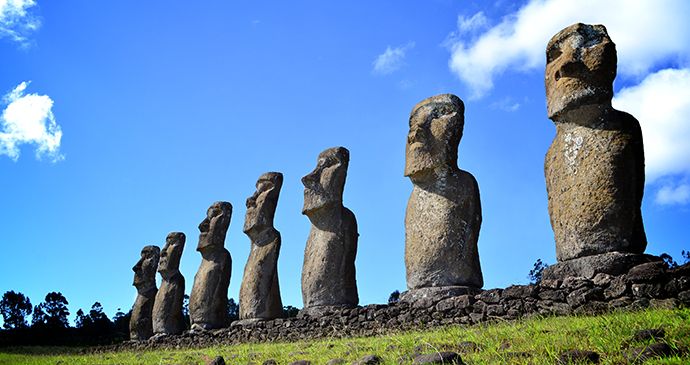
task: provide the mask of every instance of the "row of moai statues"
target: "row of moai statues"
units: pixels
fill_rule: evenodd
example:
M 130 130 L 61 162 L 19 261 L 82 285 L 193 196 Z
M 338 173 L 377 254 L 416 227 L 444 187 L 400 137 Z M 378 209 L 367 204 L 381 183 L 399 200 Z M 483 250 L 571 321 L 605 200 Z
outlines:
M 557 134 L 546 155 L 545 172 L 549 211 L 559 263 L 611 253 L 642 254 L 647 244 L 640 211 L 644 182 L 644 156 L 640 124 L 634 117 L 612 108 L 613 83 L 616 73 L 616 50 L 604 26 L 578 23 L 562 30 L 547 45 L 546 86 L 548 117 L 556 124 Z M 401 301 L 428 295 L 456 295 L 479 292 L 483 285 L 477 244 L 482 218 L 478 184 L 474 177 L 457 167 L 458 149 L 464 126 L 464 104 L 456 95 L 446 94 L 425 99 L 413 108 L 409 121 L 404 175 L 410 178 L 413 186 L 405 217 L 405 262 L 408 291 L 401 294 Z M 343 206 L 342 199 L 350 152 L 341 146 L 323 151 L 313 172 L 301 178 L 305 187 L 303 212 L 311 221 L 311 230 L 306 244 L 301 282 L 304 310 L 313 314 L 334 307 L 353 307 L 359 304 L 354 268 L 358 235 L 354 213 Z M 283 177 L 281 173 L 266 173 L 258 179 L 256 193 L 248 199 L 243 231 L 250 237 L 251 249 L 240 291 L 240 321 L 266 320 L 283 316 L 276 265 L 282 240 L 272 224 Z M 201 231 L 198 249 L 203 257 L 190 297 L 190 315 L 193 328 L 215 328 L 228 326 L 225 303 L 230 277 L 231 258 L 223 244 L 233 208 L 226 202 L 218 202 L 210 207 L 206 219 L 199 227 Z M 184 241 L 183 233 L 171 233 L 157 268 L 164 278 L 157 295 L 154 279 L 134 279 L 139 293 L 133 313 L 132 339 L 145 338 L 152 333 L 179 333 L 184 280 L 177 269 Z M 156 266 L 158 252 L 156 246 L 147 246 L 142 252 L 142 259 L 135 269 L 137 275 Z M 147 311 L 153 312 L 153 329 L 144 330 Z
M 355 261 L 358 234 L 354 214 L 342 205 L 342 198 L 349 159 L 349 150 L 337 146 L 320 153 L 316 169 L 302 179 L 305 188 L 303 213 L 310 219 L 312 226 L 305 250 L 302 283 L 304 307 L 314 309 L 337 306 L 354 307 L 359 303 L 355 275 Z M 250 238 L 251 248 L 240 289 L 239 304 L 240 323 L 272 319 L 282 317 L 283 311 L 278 279 L 277 264 L 281 243 L 280 233 L 273 227 L 273 220 L 284 175 L 275 171 L 261 175 L 256 184 L 256 191 L 246 202 L 247 209 L 243 231 Z M 155 335 L 180 334 L 186 329 L 182 312 L 184 292 L 184 279 L 178 270 L 186 235 L 180 232 L 173 232 L 168 237 L 162 253 L 157 246 L 146 246 L 141 253 L 141 258 L 133 269 L 135 273 L 134 284 L 138 291 L 130 322 L 130 339 L 143 340 Z M 189 313 L 192 330 L 228 327 L 227 295 L 231 274 L 231 255 L 224 247 L 233 207 L 227 202 L 216 202 L 207 210 L 207 216 L 199 226 L 200 234 L 197 249 L 202 255 L 202 262 L 196 275 L 189 299 Z M 161 288 L 157 290 L 155 279 L 156 268 L 162 277 Z

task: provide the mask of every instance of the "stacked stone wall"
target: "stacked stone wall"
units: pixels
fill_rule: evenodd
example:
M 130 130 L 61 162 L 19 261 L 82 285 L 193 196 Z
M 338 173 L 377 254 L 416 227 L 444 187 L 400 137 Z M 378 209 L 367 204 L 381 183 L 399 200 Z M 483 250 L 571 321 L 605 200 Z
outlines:
M 131 341 L 98 350 L 152 349 L 157 348 L 200 348 L 215 345 L 227 345 L 250 342 L 285 341 L 303 341 L 321 338 L 336 338 L 352 336 L 371 336 L 399 331 L 427 329 L 449 325 L 472 325 L 497 321 L 507 322 L 538 316 L 558 316 L 576 314 L 597 314 L 614 310 L 637 310 L 645 308 L 674 308 L 690 304 L 690 264 L 668 269 L 663 261 L 653 261 L 634 266 L 628 272 L 617 275 L 598 273 L 593 278 L 577 277 L 567 277 L 563 279 L 544 279 L 539 284 L 513 285 L 504 289 L 485 290 L 475 295 L 463 295 L 451 297 L 423 297 L 410 302 L 404 301 L 386 304 L 373 304 L 362 307 L 328 310 L 317 316 L 312 316 L 302 312 L 295 318 L 276 319 L 246 324 L 235 323 L 228 328 L 213 330 L 189 331 L 177 336 L 172 335 L 155 337 L 145 341 Z

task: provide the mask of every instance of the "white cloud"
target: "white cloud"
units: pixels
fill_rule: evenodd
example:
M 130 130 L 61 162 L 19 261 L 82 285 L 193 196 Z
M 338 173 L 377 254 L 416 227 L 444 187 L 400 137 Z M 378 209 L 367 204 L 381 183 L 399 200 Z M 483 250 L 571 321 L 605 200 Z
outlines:
M 655 201 L 656 203 L 664 205 L 679 204 L 685 204 L 690 203 L 690 185 L 686 184 L 681 184 L 677 186 L 667 185 L 663 186 L 657 193 Z
M 631 114 L 639 120 L 642 128 L 645 151 L 646 173 L 646 184 L 661 186 L 656 193 L 656 202 L 660 204 L 683 204 L 690 203 L 690 185 L 687 180 L 690 175 L 690 121 L 690 69 L 666 69 L 648 76 L 638 85 L 623 89 L 613 98 L 613 107 Z M 674 183 L 680 176 L 681 182 Z
M 403 80 L 402 80 L 397 84 L 400 89 L 402 90 L 406 90 L 410 89 L 413 85 L 414 84 L 410 81 L 406 79 L 405 79 Z
M 34 17 L 28 10 L 36 5 L 36 2 L 32 0 L 0 0 L 0 38 L 8 38 L 12 41 L 20 43 L 23 46 L 28 46 L 30 42 L 28 37 L 30 33 L 37 30 L 41 24 L 40 20 Z
M 36 158 L 41 159 L 43 155 L 48 157 L 54 162 L 64 159 L 64 156 L 59 153 L 60 142 L 62 135 L 61 127 L 56 124 L 52 111 L 53 101 L 46 95 L 29 94 L 23 95 L 28 83 L 23 82 L 13 90 L 3 97 L 3 103 L 9 104 L 0 117 L 0 125 L 2 129 L 0 133 L 0 155 L 7 155 L 16 162 L 19 156 L 19 144 L 34 144 L 36 148 Z
M 646 176 L 646 182 L 651 183 L 663 176 L 675 174 L 690 174 L 690 107 L 690 69 L 667 69 L 649 75 L 638 85 L 623 89 L 617 93 L 613 100 L 613 106 L 617 109 L 630 113 L 639 120 L 642 128 L 645 148 Z
M 578 22 L 597 24 L 604 24 L 617 47 L 619 64 L 618 73 L 623 76 L 641 76 L 656 64 L 667 61 L 686 63 L 690 60 L 690 21 L 690 3 L 686 0 L 611 0 L 603 2 L 599 0 L 532 0 L 516 12 L 503 18 L 502 22 L 489 29 L 477 37 L 473 35 L 478 30 L 487 26 L 482 12 L 470 18 L 458 17 L 458 31 L 451 34 L 445 44 L 451 51 L 450 68 L 472 91 L 472 98 L 480 98 L 492 89 L 494 77 L 509 69 L 523 71 L 543 69 L 545 62 L 545 48 L 550 38 L 563 28 Z
M 498 109 L 508 112 L 513 112 L 517 111 L 520 107 L 520 103 L 516 102 L 510 97 L 504 97 L 498 101 L 491 104 L 489 108 Z
M 394 49 L 388 46 L 385 52 L 377 57 L 373 64 L 374 64 L 374 68 L 373 72 L 381 75 L 389 74 L 401 68 L 404 64 L 405 53 L 416 45 L 411 41 L 404 45 L 400 46 Z
M 465 17 L 461 15 L 458 18 L 458 29 L 460 33 L 464 33 L 473 32 L 485 27 L 489 24 L 487 19 L 483 12 L 479 12 L 471 17 Z

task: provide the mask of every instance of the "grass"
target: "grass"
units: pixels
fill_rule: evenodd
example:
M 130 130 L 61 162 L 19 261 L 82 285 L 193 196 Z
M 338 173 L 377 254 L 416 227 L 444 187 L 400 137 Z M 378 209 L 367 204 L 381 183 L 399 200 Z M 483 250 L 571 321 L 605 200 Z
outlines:
M 643 329 L 663 328 L 666 332 L 665 342 L 673 348 L 685 351 L 682 355 L 648 361 L 644 364 L 690 364 L 690 355 L 684 350 L 690 348 L 690 309 L 678 309 L 672 310 L 656 309 L 636 312 L 618 312 L 594 317 L 580 316 L 541 318 L 520 321 L 512 323 L 500 323 L 471 327 L 449 326 L 421 332 L 401 332 L 367 338 L 321 339 L 308 342 L 248 344 L 224 347 L 212 347 L 199 350 L 179 349 L 82 355 L 76 349 L 39 347 L 5 348 L 0 349 L 0 364 L 208 364 L 217 356 L 223 356 L 227 364 L 261 364 L 271 358 L 281 365 L 302 359 L 308 360 L 315 364 L 325 364 L 329 359 L 342 358 L 349 364 L 366 355 L 376 354 L 383 358 L 383 364 L 398 364 L 399 358 L 413 353 L 417 346 L 426 344 L 426 353 L 450 347 L 459 352 L 457 345 L 463 341 L 473 341 L 480 347 L 478 351 L 461 353 L 464 363 L 474 365 L 503 363 L 496 357 L 504 351 L 531 353 L 530 358 L 517 358 L 504 362 L 511 364 L 555 364 L 559 355 L 573 349 L 595 351 L 601 355 L 600 364 L 628 364 L 622 353 L 627 349 L 651 344 L 657 341 L 630 342 L 635 331 Z M 502 347 L 510 346 L 505 350 L 498 350 Z

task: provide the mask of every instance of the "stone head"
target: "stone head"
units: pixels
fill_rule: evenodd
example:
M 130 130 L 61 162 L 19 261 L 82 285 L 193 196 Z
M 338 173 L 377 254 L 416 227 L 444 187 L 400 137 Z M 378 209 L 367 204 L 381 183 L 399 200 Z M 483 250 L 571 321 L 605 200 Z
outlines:
M 155 277 L 160 255 L 160 249 L 156 246 L 151 245 L 143 248 L 141 252 L 141 258 L 133 268 L 134 273 L 135 273 L 133 285 L 137 287 L 145 287 L 151 284 L 155 284 Z
M 171 232 L 166 239 L 166 244 L 161 252 L 159 265 L 158 266 L 158 270 L 163 276 L 167 273 L 173 273 L 179 270 L 180 261 L 186 240 L 185 234 L 181 232 Z
M 349 151 L 343 147 L 335 147 L 326 150 L 319 154 L 316 168 L 310 173 L 302 178 L 302 182 L 305 187 L 304 196 L 304 204 L 302 214 L 308 214 L 310 212 L 332 204 L 342 203 L 342 198 L 349 160 Z
M 545 84 L 547 103 L 547 112 L 550 119 L 558 118 L 570 111 L 586 105 L 609 103 L 613 95 L 613 82 L 616 76 L 616 70 L 617 58 L 615 45 L 608 36 L 606 29 L 603 25 L 592 25 L 577 23 L 562 30 L 549 41 L 546 51 L 546 59 Z
M 243 232 L 246 233 L 256 229 L 261 230 L 261 228 L 273 225 L 273 219 L 283 181 L 283 177 L 282 173 L 276 172 L 269 172 L 261 175 L 256 184 L 256 191 L 246 202 L 247 211 L 246 212 Z
M 212 204 L 207 211 L 207 217 L 200 223 L 199 227 L 200 233 L 197 251 L 201 251 L 206 248 L 213 246 L 223 247 L 228 227 L 230 223 L 232 211 L 232 205 L 228 202 L 219 201 Z
M 456 163 L 458 147 L 463 133 L 464 123 L 464 103 L 457 96 L 450 94 L 443 94 L 426 99 L 415 106 L 412 111 L 409 122 L 410 129 L 408 134 L 406 148 L 406 162 L 404 175 L 408 177 L 448 162 Z

